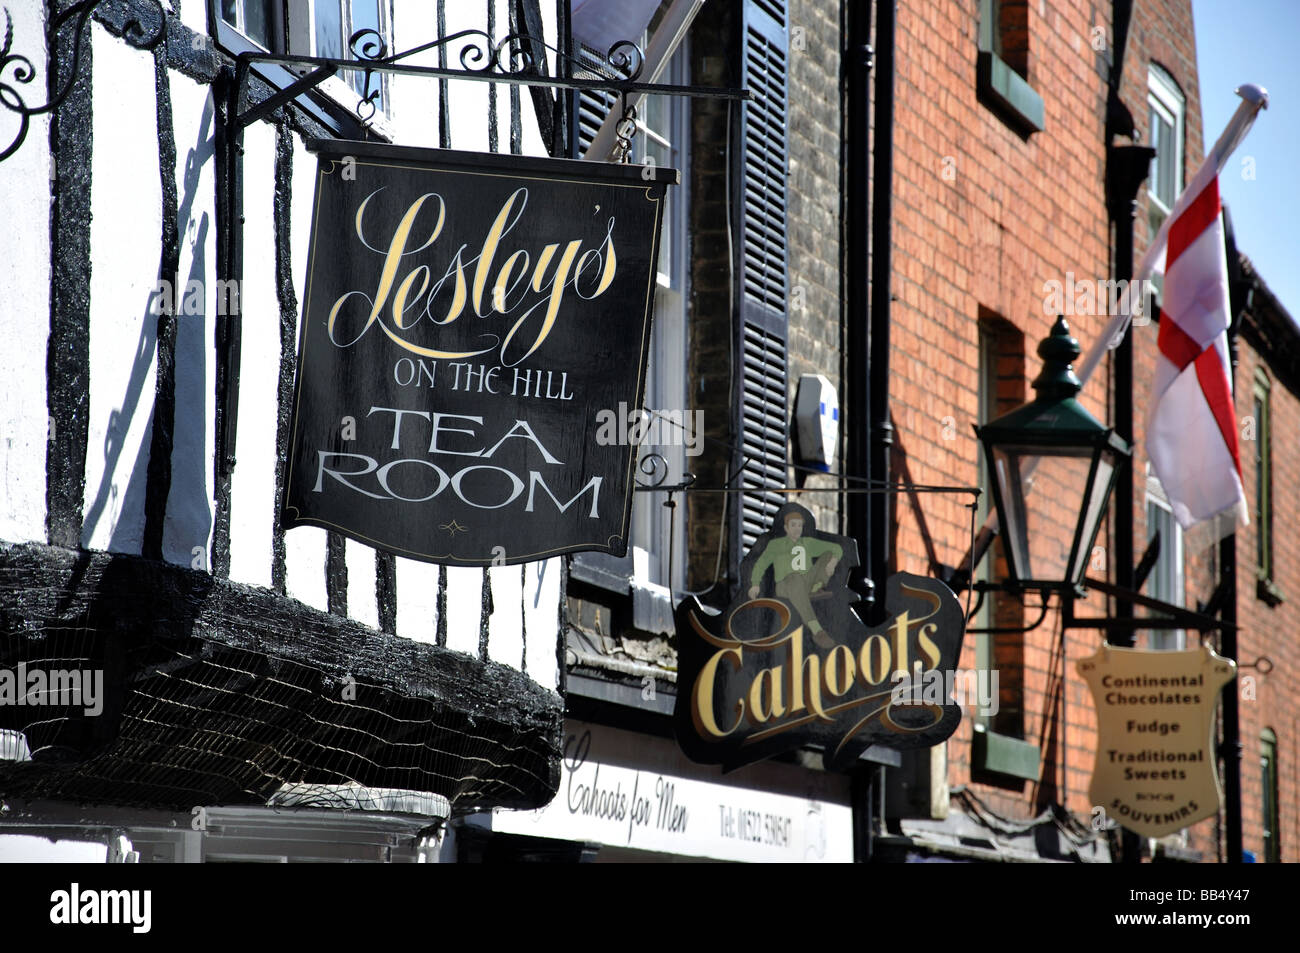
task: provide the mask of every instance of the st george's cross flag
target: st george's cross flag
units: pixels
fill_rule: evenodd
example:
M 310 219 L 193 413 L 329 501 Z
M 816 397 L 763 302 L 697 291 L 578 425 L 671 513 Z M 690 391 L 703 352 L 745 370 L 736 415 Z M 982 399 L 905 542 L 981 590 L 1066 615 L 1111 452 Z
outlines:
M 1195 531 L 1187 542 L 1195 550 L 1232 532 L 1238 522 L 1249 524 L 1242 485 L 1227 336 L 1230 317 L 1226 253 L 1218 179 L 1232 153 L 1247 135 L 1259 111 L 1268 107 L 1268 92 L 1256 84 L 1244 84 L 1235 90 L 1242 101 L 1133 272 L 1139 281 L 1155 273 L 1164 273 L 1164 298 L 1157 339 L 1158 361 L 1147 426 L 1147 453 L 1182 529 Z M 1104 350 L 1117 347 L 1127 329 L 1128 317 L 1119 314 L 1092 348 L 1081 370 L 1086 376 L 1096 367 Z
M 1164 489 L 1176 519 L 1185 531 L 1209 519 L 1223 524 L 1213 535 L 1227 533 L 1238 519 L 1248 523 L 1241 474 L 1236 415 L 1234 409 L 1227 333 L 1231 318 L 1221 199 L 1216 176 L 1197 177 L 1190 188 L 1200 189 L 1181 205 L 1170 224 L 1164 258 L 1164 292 L 1157 339 L 1158 357 L 1146 438 L 1148 456 Z

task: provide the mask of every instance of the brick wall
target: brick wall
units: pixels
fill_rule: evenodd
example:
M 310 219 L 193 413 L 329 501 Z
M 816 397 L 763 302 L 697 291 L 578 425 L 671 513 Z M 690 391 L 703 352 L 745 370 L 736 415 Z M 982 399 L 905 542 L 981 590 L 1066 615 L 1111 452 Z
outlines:
M 978 5 L 903 2 L 898 16 L 894 247 L 894 345 L 891 392 L 899 446 L 917 483 L 972 485 L 978 481 L 977 446 L 971 427 L 978 415 L 978 317 L 994 315 L 1024 334 L 1025 379 L 1038 374 L 1037 342 L 1048 333 L 1054 316 L 1044 311 L 1044 282 L 1074 276 L 1095 279 L 1109 275 L 1108 226 L 1104 195 L 1105 58 L 1089 42 L 1097 24 L 1109 31 L 1109 8 L 1070 0 L 1030 4 L 1020 9 L 1028 36 L 1023 72 L 1044 101 L 1045 129 L 1025 137 L 977 96 Z M 1043 786 L 1021 781 L 971 787 L 996 809 L 1018 817 L 1034 814 L 1041 798 L 1057 798 L 1085 816 L 1095 728 L 1085 688 L 1073 671 L 1074 660 L 1091 653 L 1099 638 L 1095 633 L 1072 632 L 1066 642 L 1066 706 L 1070 734 L 1058 738 L 1059 623 L 1051 613 L 1044 624 L 1021 639 L 1002 637 L 994 651 L 1009 660 L 1018 647 L 1024 668 L 1001 676 L 1019 682 L 1022 733 L 1044 751 Z M 970 541 L 969 514 L 962 496 L 926 496 L 922 509 L 898 506 L 897 550 L 899 569 L 928 574 L 927 535 L 940 562 L 952 565 L 964 557 Z M 949 783 L 971 785 L 971 725 L 967 719 L 949 743 Z M 1106 419 L 1106 378 L 1099 374 L 1083 394 L 1084 405 Z M 1068 317 L 1073 333 L 1086 344 L 1097 334 L 1102 318 Z M 975 637 L 966 640 L 962 667 L 976 667 Z M 1072 515 L 1048 509 L 1063 535 Z
M 831 380 L 844 405 L 844 365 L 854 357 L 844 353 L 844 329 L 841 224 L 844 216 L 840 142 L 842 137 L 840 64 L 843 39 L 837 5 L 811 0 L 798 0 L 790 4 L 789 101 L 787 136 L 789 154 L 788 203 L 789 278 L 791 303 L 787 350 L 788 396 L 792 408 L 801 374 L 820 374 Z M 819 528 L 835 532 L 845 531 L 836 494 L 812 493 L 798 500 L 813 511 Z M 839 485 L 831 479 L 810 474 L 802 485 L 807 489 Z M 842 470 L 843 447 L 832 468 Z M 797 460 L 792 426 L 791 461 Z
M 1300 494 L 1300 446 L 1293 436 L 1300 432 L 1300 381 L 1295 360 L 1300 334 L 1265 289 L 1257 287 L 1251 312 L 1245 316 L 1236 377 L 1236 407 L 1243 437 L 1259 436 L 1246 426 L 1254 413 L 1253 382 L 1259 370 L 1269 382 L 1273 516 L 1272 582 L 1284 601 L 1273 606 L 1258 593 L 1256 567 L 1258 522 L 1237 532 L 1239 659 L 1248 665 L 1263 655 L 1275 666 L 1269 675 L 1252 668 L 1240 669 L 1240 734 L 1242 749 L 1243 846 L 1263 859 L 1262 811 L 1261 732 L 1270 728 L 1277 738 L 1279 833 L 1283 862 L 1300 861 L 1300 701 L 1292 689 L 1300 658 L 1300 534 L 1296 534 L 1293 502 Z M 1253 519 L 1258 490 L 1254 462 L 1255 442 L 1243 438 L 1241 452 L 1245 488 Z

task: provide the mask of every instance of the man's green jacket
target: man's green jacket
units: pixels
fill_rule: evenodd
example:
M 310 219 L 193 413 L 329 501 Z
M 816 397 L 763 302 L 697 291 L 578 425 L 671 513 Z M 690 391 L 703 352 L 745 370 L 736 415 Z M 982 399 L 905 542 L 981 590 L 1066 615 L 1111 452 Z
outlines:
M 838 560 L 842 555 L 842 548 L 839 544 L 812 537 L 802 536 L 795 541 L 788 536 L 781 536 L 770 541 L 767 545 L 754 566 L 751 582 L 752 586 L 759 586 L 766 570 L 770 565 L 774 569 L 774 581 L 778 583 L 791 573 L 796 571 L 793 566 L 796 547 L 802 547 L 807 568 L 810 569 L 813 561 L 827 554 L 831 554 Z

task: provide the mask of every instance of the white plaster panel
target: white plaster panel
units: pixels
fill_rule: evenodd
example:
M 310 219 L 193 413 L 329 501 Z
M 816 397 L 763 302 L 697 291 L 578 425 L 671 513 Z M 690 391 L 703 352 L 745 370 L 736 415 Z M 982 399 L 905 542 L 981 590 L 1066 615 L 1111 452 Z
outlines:
M 557 648 L 559 633 L 560 578 L 563 566 L 562 556 L 526 564 L 523 591 L 527 633 L 527 663 L 525 671 L 534 681 L 545 688 L 556 689 L 558 685 Z
M 82 544 L 89 549 L 140 553 L 143 538 L 146 480 L 156 382 L 156 315 L 151 313 L 161 251 L 161 187 L 159 178 L 153 55 L 132 49 L 97 25 L 92 26 L 95 101 L 93 119 L 89 413 Z
M 214 517 L 215 389 L 216 370 L 215 333 L 218 308 L 226 305 L 217 295 L 214 136 L 214 107 L 208 88 L 175 71 L 169 73 L 176 155 L 177 218 L 180 241 L 179 269 L 176 284 L 185 304 L 177 315 L 175 353 L 175 406 L 171 481 L 164 526 L 163 557 L 170 562 L 211 570 L 211 538 Z M 191 313 L 190 300 L 201 301 L 200 313 Z M 255 582 L 260 580 L 236 576 L 240 581 Z M 244 446 L 241 427 L 240 450 Z
M 489 106 L 488 84 L 479 82 L 456 81 L 449 83 L 449 128 L 452 148 L 469 151 L 488 151 L 489 145 L 487 121 Z M 461 4 L 446 5 L 446 36 L 465 30 L 485 29 L 487 19 L 483 4 Z M 498 3 L 496 13 L 496 37 L 503 37 L 509 32 L 509 23 L 504 6 Z M 498 87 L 497 109 L 509 116 L 508 87 Z M 459 49 L 453 45 L 448 52 L 448 67 L 460 68 Z M 509 152 L 508 125 L 505 139 L 499 141 L 499 150 Z
M 288 595 L 322 611 L 328 611 L 328 599 L 326 585 L 326 572 L 327 534 L 325 530 L 317 527 L 306 526 L 295 528 L 286 533 L 286 590 Z
M 295 286 L 298 306 L 293 347 L 296 354 L 301 325 L 301 311 L 314 197 L 316 161 L 315 156 L 305 150 L 296 136 L 294 140 L 291 192 L 291 214 L 290 231 L 291 271 Z M 328 606 L 326 583 L 326 531 L 315 527 L 298 527 L 285 532 L 287 578 L 290 594 L 315 607 L 326 610 Z
M 291 223 L 290 234 L 291 274 L 294 284 L 298 309 L 298 331 L 301 325 L 301 312 L 305 295 L 305 282 L 307 271 L 318 162 L 317 156 L 306 148 L 296 134 L 293 138 L 293 151 L 291 193 Z M 295 355 L 298 345 L 298 336 L 294 340 Z
M 231 481 L 231 523 L 230 578 L 265 587 L 271 586 L 272 530 L 276 506 L 277 416 L 280 359 L 279 306 L 275 278 L 274 183 L 275 129 L 266 123 L 255 123 L 245 132 L 242 321 L 239 414 L 235 466 Z M 324 565 L 322 556 L 315 581 L 304 567 L 294 564 L 291 572 L 298 590 L 290 593 L 316 606 L 315 598 L 324 598 Z M 286 539 L 286 559 L 292 542 L 298 544 L 296 535 L 289 532 Z
M 33 117 L 21 148 L 0 165 L 0 194 L 6 227 L 0 229 L 0 286 L 5 289 L 5 307 L 0 313 L 0 332 L 6 345 L 0 349 L 0 541 L 45 541 L 45 473 L 48 426 L 46 359 L 49 330 L 50 253 L 50 183 L 53 173 L 49 151 L 48 118 Z M 43 4 L 23 4 L 12 9 L 14 50 L 26 53 L 36 65 L 38 76 L 45 77 Z M 15 114 L 0 109 L 0 148 L 8 147 L 19 130 Z M 41 103 L 44 87 L 32 88 L 26 98 L 30 105 Z
M 523 662 L 524 640 L 524 580 L 528 566 L 503 566 L 489 569 L 492 598 L 492 612 L 489 618 L 489 656 L 492 660 L 516 669 L 521 669 Z
M 434 78 L 395 75 L 390 77 L 390 116 L 398 133 L 398 141 L 406 145 L 434 148 L 438 147 L 439 82 Z M 435 12 L 428 0 L 394 0 L 393 11 L 394 42 L 398 50 L 411 49 L 437 39 L 437 24 Z M 418 66 L 437 67 L 439 63 L 437 50 L 430 50 L 407 58 L 403 61 Z
M 345 548 L 345 555 L 347 566 L 347 597 L 348 615 L 353 619 L 377 629 L 379 625 L 378 607 L 376 589 L 376 551 L 368 546 L 347 538 Z
M 475 567 L 447 567 L 448 580 L 446 600 L 447 614 L 447 648 L 478 657 L 480 628 L 482 608 L 482 569 Z M 400 596 L 401 588 L 399 583 L 398 591 Z
M 394 76 L 390 78 L 391 121 L 401 144 L 438 148 L 439 83 L 434 78 Z M 488 151 L 489 84 L 479 82 L 450 80 L 448 94 L 451 148 L 466 151 Z M 395 48 L 401 50 L 413 48 L 436 39 L 436 19 L 427 0 L 395 0 L 393 20 Z M 487 30 L 486 3 L 455 2 L 446 4 L 446 36 L 467 29 Z M 520 87 L 522 149 L 525 154 L 546 155 L 527 88 Z M 498 152 L 510 152 L 510 86 L 496 84 Z M 510 32 L 508 0 L 494 0 L 495 39 L 499 40 Z M 448 45 L 446 59 L 448 68 L 460 68 L 460 53 L 470 41 L 481 42 L 481 36 Z M 553 45 L 555 36 L 555 13 L 553 5 L 543 3 L 542 8 L 544 32 Z M 437 50 L 431 50 L 405 60 L 413 65 L 439 66 Z M 548 72 L 554 74 L 554 56 L 548 52 Z
M 399 636 L 420 642 L 436 643 L 436 606 L 438 583 L 438 567 L 432 564 L 400 557 L 395 558 L 395 572 L 397 603 L 396 631 Z
M 180 5 L 180 19 L 182 23 L 197 33 L 207 36 L 208 31 L 207 8 L 207 0 L 184 0 Z M 175 11 L 176 4 L 168 1 L 167 6 Z

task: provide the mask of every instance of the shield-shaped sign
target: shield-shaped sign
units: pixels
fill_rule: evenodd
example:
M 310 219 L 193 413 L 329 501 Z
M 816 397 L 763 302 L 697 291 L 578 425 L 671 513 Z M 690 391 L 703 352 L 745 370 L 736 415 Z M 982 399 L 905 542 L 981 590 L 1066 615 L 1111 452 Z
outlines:
M 885 595 L 888 620 L 870 629 L 853 609 L 858 597 L 847 586 L 848 572 L 858 564 L 855 540 L 816 530 L 812 512 L 795 503 L 779 510 L 769 531 L 757 539 L 742 563 L 740 592 L 724 613 L 710 612 L 691 596 L 680 605 L 676 617 L 679 657 L 675 724 L 679 744 L 691 760 L 734 768 L 805 744 L 822 748 L 827 769 L 847 770 L 872 743 L 902 749 L 933 746 L 949 738 L 961 720 L 961 708 L 951 697 L 964 627 L 964 615 L 953 593 L 939 580 L 903 573 L 889 577 Z
M 1155 651 L 1103 645 L 1096 654 L 1077 663 L 1094 696 L 1098 718 L 1096 761 L 1089 792 L 1092 802 L 1125 827 L 1147 837 L 1162 837 L 1217 813 L 1221 802 L 1211 734 L 1220 687 L 1236 678 L 1236 664 L 1205 647 L 1183 651 Z

